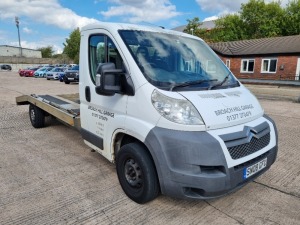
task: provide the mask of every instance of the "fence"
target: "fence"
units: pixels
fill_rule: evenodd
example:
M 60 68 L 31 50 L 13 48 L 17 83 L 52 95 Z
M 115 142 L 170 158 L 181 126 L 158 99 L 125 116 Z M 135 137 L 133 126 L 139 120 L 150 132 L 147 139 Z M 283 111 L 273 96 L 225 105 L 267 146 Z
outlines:
M 299 75 L 287 75 L 289 76 L 284 75 L 280 75 L 279 78 L 279 80 L 283 80 L 296 81 L 294 80 L 299 81 L 300 81 L 300 79 Z

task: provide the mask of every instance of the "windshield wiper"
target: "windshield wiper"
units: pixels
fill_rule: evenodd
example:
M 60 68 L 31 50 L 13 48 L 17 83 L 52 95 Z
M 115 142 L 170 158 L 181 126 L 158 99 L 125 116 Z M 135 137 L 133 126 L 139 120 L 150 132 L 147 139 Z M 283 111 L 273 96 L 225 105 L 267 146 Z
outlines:
M 177 84 L 171 85 L 170 90 L 171 91 L 173 91 L 174 88 L 180 87 L 184 87 L 192 85 L 200 84 L 206 82 L 217 81 L 217 79 L 212 79 L 208 80 L 201 80 L 189 81 Z
M 214 89 L 216 87 L 222 86 L 228 79 L 231 73 L 230 71 L 226 76 L 220 83 L 213 85 L 208 88 L 208 90 Z

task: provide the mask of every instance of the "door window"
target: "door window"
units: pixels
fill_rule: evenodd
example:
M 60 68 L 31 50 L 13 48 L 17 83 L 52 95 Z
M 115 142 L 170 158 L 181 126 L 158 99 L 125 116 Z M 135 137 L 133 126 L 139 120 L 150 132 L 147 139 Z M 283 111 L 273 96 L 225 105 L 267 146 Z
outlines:
M 103 63 L 107 63 L 110 62 L 114 63 L 116 65 L 116 69 L 123 69 L 123 61 L 115 45 L 111 39 L 108 36 L 100 34 L 98 35 L 94 35 L 90 37 L 89 42 L 89 61 L 90 75 L 93 82 L 95 83 L 95 79 L 98 66 Z

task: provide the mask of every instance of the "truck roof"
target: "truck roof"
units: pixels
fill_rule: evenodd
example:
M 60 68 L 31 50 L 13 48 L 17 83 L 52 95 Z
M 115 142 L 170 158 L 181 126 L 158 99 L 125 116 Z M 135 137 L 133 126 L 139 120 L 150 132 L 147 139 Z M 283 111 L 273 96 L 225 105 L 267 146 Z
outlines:
M 163 27 L 155 26 L 151 26 L 134 24 L 124 23 L 119 23 L 101 22 L 97 22 L 99 23 L 90 24 L 85 26 L 81 28 L 81 32 L 84 31 L 96 29 L 105 29 L 112 32 L 118 32 L 118 30 L 138 30 L 143 31 L 158 32 L 163 33 L 172 34 L 180 36 L 187 36 L 191 38 L 200 39 L 201 41 L 201 39 L 195 36 L 190 35 L 186 33 L 176 31 L 162 28 Z

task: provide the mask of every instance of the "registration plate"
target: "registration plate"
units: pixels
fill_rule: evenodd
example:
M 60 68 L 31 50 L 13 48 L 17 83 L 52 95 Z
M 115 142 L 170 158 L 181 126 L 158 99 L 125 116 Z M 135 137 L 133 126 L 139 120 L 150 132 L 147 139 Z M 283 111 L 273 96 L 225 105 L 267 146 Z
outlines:
M 68 78 L 68 80 L 72 80 L 73 82 L 74 78 Z
M 267 158 L 264 159 L 253 165 L 246 168 L 244 168 L 243 173 L 243 178 L 246 179 L 255 174 L 263 169 L 267 166 Z

